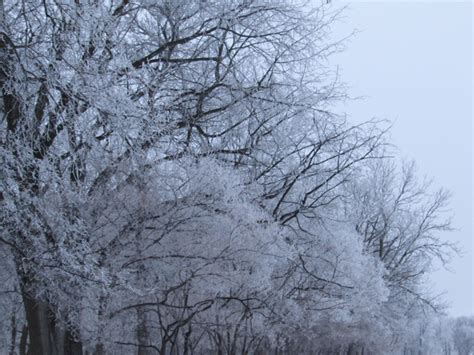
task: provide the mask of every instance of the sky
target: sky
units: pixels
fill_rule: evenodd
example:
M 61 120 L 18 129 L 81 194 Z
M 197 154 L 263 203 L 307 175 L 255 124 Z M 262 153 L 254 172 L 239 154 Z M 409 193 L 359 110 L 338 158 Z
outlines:
M 391 135 L 392 141 L 397 147 L 400 157 L 416 160 L 419 174 L 433 178 L 435 186 L 448 188 L 452 193 L 451 209 L 455 231 L 441 234 L 442 239 L 456 241 L 463 250 L 463 255 L 455 258 L 449 267 L 450 271 L 438 267 L 432 276 L 435 293 L 445 292 L 444 299 L 450 304 L 449 313 L 454 316 L 474 314 L 473 217 L 473 154 L 473 128 L 472 124 L 473 112 L 473 3 L 457 1 L 347 1 L 347 8 L 343 17 L 333 28 L 336 38 L 349 34 L 354 28 L 358 31 L 346 44 L 346 50 L 332 57 L 332 63 L 338 66 L 342 79 L 349 87 L 349 94 L 354 97 L 363 95 L 364 99 L 348 101 L 343 108 L 354 121 L 361 121 L 376 117 L 390 120 L 393 124 Z

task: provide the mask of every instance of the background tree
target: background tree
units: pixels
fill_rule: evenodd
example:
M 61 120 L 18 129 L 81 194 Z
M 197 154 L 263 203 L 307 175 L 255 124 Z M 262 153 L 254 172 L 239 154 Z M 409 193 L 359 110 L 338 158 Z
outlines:
M 453 340 L 454 346 L 457 351 L 459 355 L 470 354 L 474 349 L 474 320 L 472 316 L 470 317 L 460 317 L 455 319 L 453 329 Z
M 450 219 L 446 215 L 449 193 L 444 190 L 432 191 L 430 181 L 418 182 L 414 163 L 402 163 L 401 172 L 391 160 L 379 160 L 365 165 L 362 173 L 349 187 L 347 212 L 354 222 L 356 231 L 363 239 L 365 250 L 382 261 L 386 270 L 384 279 L 390 293 L 384 308 L 386 323 L 394 327 L 392 331 L 397 337 L 406 338 L 402 334 L 407 322 L 415 324 L 432 312 L 443 312 L 444 306 L 436 296 L 431 294 L 427 278 L 435 262 L 446 264 L 456 250 L 456 245 L 440 238 L 440 232 L 451 230 Z

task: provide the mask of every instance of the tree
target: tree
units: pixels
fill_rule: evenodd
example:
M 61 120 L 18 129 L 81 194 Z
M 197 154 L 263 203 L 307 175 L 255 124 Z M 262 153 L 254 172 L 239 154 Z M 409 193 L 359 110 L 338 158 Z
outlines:
M 398 334 L 398 340 L 406 338 L 403 334 L 406 322 L 415 324 L 432 312 L 443 312 L 443 304 L 430 294 L 426 278 L 431 270 L 434 261 L 438 260 L 445 264 L 449 261 L 449 256 L 457 250 L 455 244 L 441 239 L 439 232 L 450 230 L 450 218 L 445 216 L 449 197 L 449 193 L 443 189 L 433 192 L 429 181 L 418 182 L 414 163 L 403 163 L 400 173 L 395 164 L 387 160 L 379 160 L 365 166 L 360 177 L 349 186 L 347 211 L 354 224 L 356 230 L 363 239 L 365 250 L 382 261 L 386 271 L 384 276 L 385 282 L 390 291 L 389 297 L 385 307 L 385 316 L 388 324 L 392 323 L 392 334 Z M 390 321 L 398 319 L 398 323 Z M 400 322 L 401 317 L 406 319 Z
M 454 320 L 452 333 L 454 346 L 457 351 L 459 355 L 470 354 L 474 351 L 474 319 L 471 315 L 471 317 L 460 317 Z

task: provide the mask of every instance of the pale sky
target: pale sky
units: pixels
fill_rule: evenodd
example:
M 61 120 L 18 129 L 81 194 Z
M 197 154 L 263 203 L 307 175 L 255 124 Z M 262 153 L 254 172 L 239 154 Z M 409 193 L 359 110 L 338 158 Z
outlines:
M 446 291 L 445 298 L 451 305 L 450 312 L 453 316 L 473 314 L 474 285 L 473 250 L 473 207 L 472 143 L 473 91 L 473 30 L 472 26 L 473 6 L 472 2 L 436 1 L 349 1 L 343 21 L 334 26 L 335 35 L 341 36 L 357 28 L 360 32 L 348 42 L 346 51 L 333 57 L 332 63 L 340 66 L 342 80 L 350 86 L 349 93 L 353 96 L 365 96 L 365 99 L 348 103 L 344 108 L 349 116 L 358 121 L 377 117 L 393 121 L 392 140 L 398 147 L 401 157 L 415 160 L 420 174 L 432 177 L 436 186 L 448 188 L 453 194 L 451 205 L 454 216 L 453 226 L 458 230 L 441 235 L 444 238 L 457 241 L 464 250 L 462 258 L 456 258 L 450 266 L 451 272 L 440 270 L 434 273 L 433 281 L 438 292 Z

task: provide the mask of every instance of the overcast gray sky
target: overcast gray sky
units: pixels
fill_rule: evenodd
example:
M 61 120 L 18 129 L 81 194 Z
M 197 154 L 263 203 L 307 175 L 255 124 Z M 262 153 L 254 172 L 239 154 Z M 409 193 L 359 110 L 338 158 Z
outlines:
M 347 103 L 345 111 L 357 121 L 374 117 L 385 118 L 393 121 L 392 141 L 399 147 L 400 156 L 416 160 L 420 173 L 432 177 L 436 186 L 446 187 L 453 193 L 452 206 L 456 231 L 442 235 L 447 239 L 456 240 L 464 250 L 464 255 L 454 260 L 450 267 L 452 272 L 441 270 L 434 273 L 433 278 L 437 292 L 446 291 L 445 299 L 451 304 L 450 314 L 455 315 L 473 314 L 473 230 L 472 226 L 473 214 L 472 145 L 473 51 L 473 6 L 472 2 L 438 1 L 349 1 L 343 22 L 335 25 L 334 29 L 337 37 L 349 32 L 355 28 L 361 31 L 347 43 L 347 51 L 333 57 L 333 63 L 339 65 L 343 80 L 351 87 L 349 93 L 354 96 L 364 95 L 366 99 Z

